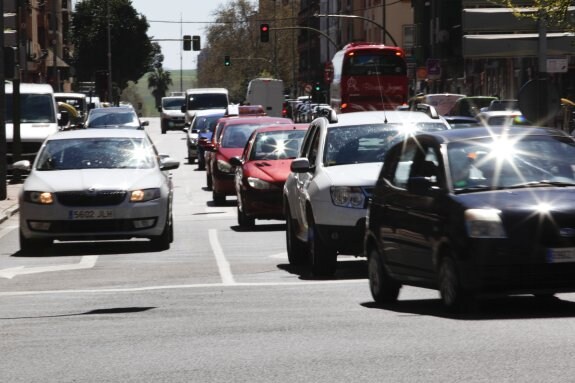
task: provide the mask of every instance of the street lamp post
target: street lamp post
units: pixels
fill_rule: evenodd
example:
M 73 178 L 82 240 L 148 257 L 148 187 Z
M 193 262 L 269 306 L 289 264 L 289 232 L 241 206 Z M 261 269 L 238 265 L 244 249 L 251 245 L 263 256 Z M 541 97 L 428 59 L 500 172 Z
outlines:
M 107 86 L 108 90 L 108 101 L 113 105 L 112 86 L 112 63 L 111 40 L 111 34 L 110 11 L 110 0 L 108 0 L 107 3 L 107 43 L 108 77 L 108 82 Z
M 337 48 L 337 45 L 334 40 L 329 37 L 329 35 L 317 29 L 310 27 L 300 26 L 296 26 L 298 27 L 286 27 L 270 28 L 270 30 L 280 30 L 299 29 L 303 29 L 315 31 L 323 36 L 332 44 Z
M 393 37 L 386 29 L 384 26 L 372 20 L 362 16 L 356 15 L 350 15 L 328 14 L 314 14 L 314 17 L 326 17 L 343 18 L 360 19 L 371 23 L 377 26 L 383 30 L 386 36 L 388 36 L 391 40 L 394 45 L 395 46 L 399 46 L 398 45 L 396 41 Z

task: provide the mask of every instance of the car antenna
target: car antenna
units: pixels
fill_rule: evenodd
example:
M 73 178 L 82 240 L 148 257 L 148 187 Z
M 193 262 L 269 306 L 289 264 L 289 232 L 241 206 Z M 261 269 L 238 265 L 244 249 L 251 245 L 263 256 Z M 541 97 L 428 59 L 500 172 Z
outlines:
M 381 102 L 383 114 L 384 114 L 384 124 L 387 124 L 388 122 L 387 115 L 385 110 L 384 101 L 384 97 L 382 89 L 381 79 L 380 77 L 380 73 L 377 67 L 376 68 L 377 77 L 378 83 L 378 87 L 379 89 Z

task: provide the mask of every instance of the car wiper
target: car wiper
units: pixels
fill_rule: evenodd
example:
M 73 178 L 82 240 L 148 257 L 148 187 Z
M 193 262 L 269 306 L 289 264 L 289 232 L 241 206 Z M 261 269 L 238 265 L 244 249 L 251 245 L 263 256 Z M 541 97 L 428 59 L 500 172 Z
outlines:
M 522 183 L 512 185 L 508 187 L 509 189 L 518 188 L 541 187 L 551 186 L 564 187 L 570 187 L 575 186 L 575 183 L 571 182 L 555 181 L 545 180 L 541 180 L 543 181 L 533 181 Z
M 484 185 L 478 185 L 476 186 L 471 186 L 459 188 L 455 188 L 455 192 L 459 194 L 466 193 L 470 193 L 480 191 L 497 190 L 498 188 L 496 187 Z

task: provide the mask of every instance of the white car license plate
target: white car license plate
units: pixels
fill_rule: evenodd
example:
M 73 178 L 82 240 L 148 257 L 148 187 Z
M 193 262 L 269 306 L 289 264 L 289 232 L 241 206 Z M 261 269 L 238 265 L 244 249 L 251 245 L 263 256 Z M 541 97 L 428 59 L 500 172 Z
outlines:
M 114 214 L 113 210 L 109 209 L 88 209 L 84 210 L 69 210 L 69 219 L 74 220 L 91 220 L 110 219 L 114 219 Z
M 552 248 L 547 250 L 547 259 L 549 263 L 558 263 L 575 262 L 575 248 L 572 247 L 568 248 Z

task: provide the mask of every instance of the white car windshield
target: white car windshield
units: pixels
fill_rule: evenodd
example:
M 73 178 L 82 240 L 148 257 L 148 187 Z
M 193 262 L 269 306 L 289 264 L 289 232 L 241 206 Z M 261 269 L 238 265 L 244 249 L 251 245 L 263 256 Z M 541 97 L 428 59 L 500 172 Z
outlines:
M 411 124 L 407 123 L 395 124 L 391 123 L 385 124 L 375 124 L 335 127 L 329 129 L 327 134 L 324 153 L 324 165 L 329 166 L 382 161 L 388 149 L 395 144 L 408 136 L 420 131 L 438 131 L 447 129 L 445 125 L 441 123 L 429 122 L 420 122 Z
M 148 169 L 156 166 L 156 157 L 152 147 L 145 139 L 123 138 L 87 138 L 83 139 L 75 139 L 49 140 L 39 155 L 35 170 L 44 171 L 101 168 L 112 169 Z
M 130 128 L 137 128 L 140 126 L 137 115 L 134 111 L 124 108 L 127 110 L 122 112 L 98 113 L 94 113 L 90 114 L 88 122 L 88 126 L 91 128 L 123 127 Z

